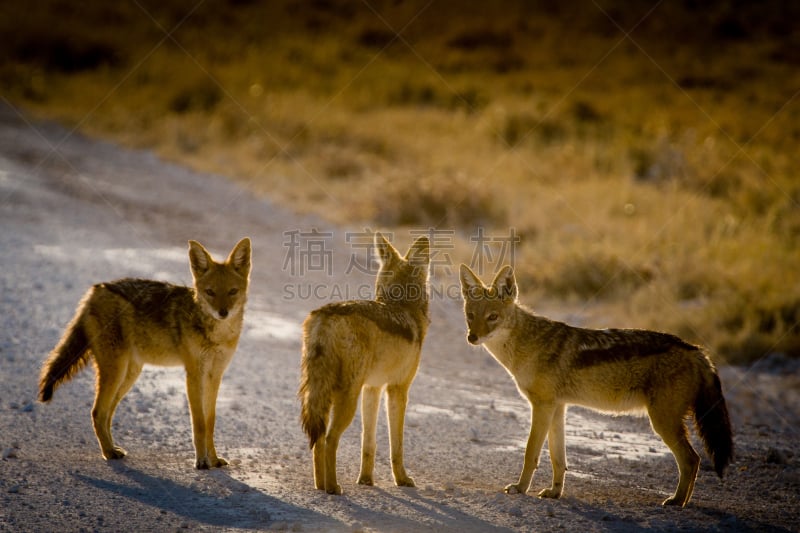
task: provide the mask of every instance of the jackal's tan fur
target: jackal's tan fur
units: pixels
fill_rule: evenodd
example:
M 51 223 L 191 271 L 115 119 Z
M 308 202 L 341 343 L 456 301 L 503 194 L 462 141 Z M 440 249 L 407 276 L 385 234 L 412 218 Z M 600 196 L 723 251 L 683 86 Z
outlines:
M 416 374 L 420 358 L 421 347 L 428 327 L 428 308 L 427 285 L 429 265 L 429 243 L 427 237 L 419 237 L 403 258 L 382 235 L 376 233 L 375 244 L 382 265 L 376 279 L 376 300 L 363 300 L 329 304 L 313 311 L 303 323 L 303 343 L 299 395 L 302 405 L 301 421 L 312 448 L 315 486 L 332 494 L 342 494 L 342 489 L 336 478 L 336 455 L 340 436 L 352 421 L 361 393 L 362 435 L 362 454 L 359 484 L 372 485 L 376 443 L 376 424 L 381 391 L 386 388 L 391 461 L 395 483 L 399 486 L 414 486 L 414 481 L 406 472 L 403 460 L 403 428 L 409 388 Z
M 222 376 L 235 352 L 242 327 L 251 263 L 251 243 L 246 237 L 236 245 L 224 263 L 217 263 L 200 243 L 189 241 L 189 257 L 195 287 L 190 288 L 157 281 L 128 279 L 94 285 L 84 296 L 62 338 L 43 365 L 39 386 L 39 400 L 49 402 L 55 389 L 93 360 L 96 371 L 96 391 L 92 414 L 94 430 L 104 458 L 117 460 L 128 453 L 115 444 L 111 434 L 111 424 L 116 407 L 138 378 L 144 364 L 185 367 L 197 468 L 202 469 L 226 465 L 226 460 L 218 456 L 214 444 L 215 411 L 217 394 Z
M 574 327 L 539 316 L 518 304 L 516 282 L 511 267 L 504 267 L 487 288 L 467 266 L 461 265 L 461 279 L 469 343 L 483 345 L 512 376 L 520 392 L 531 404 L 532 420 L 521 474 L 517 482 L 506 487 L 507 493 L 525 493 L 529 488 L 546 436 L 553 469 L 552 486 L 539 492 L 540 497 L 558 498 L 562 494 L 566 465 L 564 422 L 566 405 L 575 404 L 610 412 L 646 410 L 655 431 L 672 451 L 679 468 L 679 482 L 675 493 L 664 501 L 664 505 L 685 505 L 691 496 L 699 466 L 699 456 L 689 443 L 685 419 L 691 416 L 720 477 L 732 457 L 733 446 L 729 418 L 719 379 L 714 366 L 703 350 L 670 334 L 641 330 L 594 330 Z

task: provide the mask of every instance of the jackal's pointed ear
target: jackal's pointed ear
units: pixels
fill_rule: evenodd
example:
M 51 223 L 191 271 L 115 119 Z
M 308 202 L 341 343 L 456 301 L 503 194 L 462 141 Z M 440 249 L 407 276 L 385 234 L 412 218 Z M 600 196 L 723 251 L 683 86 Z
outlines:
M 427 266 L 430 262 L 430 243 L 428 237 L 422 236 L 415 240 L 407 252 L 405 259 L 414 266 Z
M 462 297 L 466 298 L 477 289 L 484 289 L 481 280 L 476 275 L 467 265 L 462 263 L 460 266 L 460 276 Z
M 214 262 L 213 259 L 207 250 L 199 242 L 192 240 L 188 240 L 189 250 L 190 265 L 193 276 L 197 278 L 206 273 Z
M 518 290 L 513 270 L 510 265 L 506 265 L 499 271 L 494 280 L 492 286 L 496 290 L 496 294 L 502 299 L 510 298 L 511 299 L 516 300 L 518 294 Z
M 251 242 L 249 238 L 245 237 L 238 242 L 232 250 L 225 263 L 231 266 L 241 275 L 248 278 L 251 267 Z
M 399 259 L 400 255 L 392 245 L 380 232 L 375 232 L 374 242 L 378 257 L 379 260 L 382 265 L 388 265 L 394 260 Z

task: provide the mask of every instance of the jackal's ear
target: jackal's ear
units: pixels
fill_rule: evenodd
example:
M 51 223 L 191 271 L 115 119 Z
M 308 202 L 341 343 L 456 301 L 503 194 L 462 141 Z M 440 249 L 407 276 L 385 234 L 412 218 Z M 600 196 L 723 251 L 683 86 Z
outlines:
M 516 301 L 518 290 L 513 270 L 510 265 L 506 265 L 499 271 L 494 280 L 492 285 L 496 291 L 496 294 L 502 299 L 509 298 Z
M 460 276 L 462 296 L 466 299 L 471 295 L 475 296 L 474 292 L 478 289 L 484 289 L 481 280 L 476 275 L 467 265 L 462 263 L 460 266 Z
M 245 277 L 249 276 L 251 265 L 251 242 L 249 238 L 245 237 L 238 242 L 232 250 L 225 263 L 231 266 L 241 275 Z
M 414 266 L 427 266 L 430 262 L 430 243 L 428 237 L 422 236 L 415 240 L 407 252 L 405 259 Z
M 375 248 L 376 248 L 379 261 L 383 265 L 389 265 L 392 261 L 400 258 L 400 256 L 396 249 L 392 245 L 380 232 L 376 232 L 374 239 Z
M 214 262 L 213 259 L 207 250 L 199 242 L 192 240 L 188 240 L 189 250 L 190 265 L 193 276 L 197 278 L 206 273 Z

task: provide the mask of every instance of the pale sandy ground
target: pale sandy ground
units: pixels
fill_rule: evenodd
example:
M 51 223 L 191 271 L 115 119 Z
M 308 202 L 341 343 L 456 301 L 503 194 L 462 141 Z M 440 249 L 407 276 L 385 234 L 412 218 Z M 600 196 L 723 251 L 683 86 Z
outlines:
M 335 498 L 313 489 L 309 452 L 298 422 L 299 323 L 332 292 L 372 285 L 370 277 L 358 273 L 344 274 L 353 249 L 345 240 L 347 229 L 297 215 L 257 198 L 221 177 L 201 175 L 162 162 L 152 155 L 82 138 L 52 124 L 28 122 L 13 109 L 0 106 L 0 281 L 2 288 L 0 354 L 0 531 L 242 531 L 259 530 L 408 531 L 427 530 L 604 531 L 655 530 L 786 531 L 800 528 L 799 365 L 773 356 L 754 369 L 724 367 L 721 372 L 735 428 L 738 458 L 722 483 L 704 461 L 691 504 L 685 509 L 662 508 L 659 504 L 674 488 L 677 470 L 665 446 L 651 433 L 646 419 L 627 417 L 612 418 L 573 407 L 567 415 L 568 471 L 565 496 L 556 502 L 502 494 L 500 489 L 518 476 L 528 425 L 528 408 L 503 370 L 483 351 L 466 345 L 459 301 L 454 298 L 436 298 L 419 374 L 412 388 L 406 431 L 406 465 L 419 486 L 414 490 L 391 485 L 385 419 L 381 414 L 375 488 L 356 486 L 360 425 L 358 417 L 344 437 L 340 452 L 340 475 L 346 494 Z M 236 356 L 223 382 L 218 408 L 217 447 L 233 464 L 215 471 L 194 471 L 188 410 L 180 369 L 147 369 L 119 408 L 115 423 L 116 438 L 130 453 L 123 461 L 106 462 L 100 456 L 90 424 L 93 374 L 89 369 L 57 392 L 51 406 L 35 403 L 39 364 L 55 343 L 82 293 L 94 282 L 129 276 L 151 277 L 185 284 L 190 281 L 185 242 L 198 238 L 220 257 L 244 234 L 254 239 L 254 267 L 245 330 Z M 288 231 L 331 231 L 325 247 L 332 252 L 332 276 L 316 271 L 294 276 L 286 264 Z M 291 297 L 298 285 L 322 287 L 323 300 Z M 534 480 L 535 491 L 549 484 L 550 468 L 546 452 Z M 448 288 L 456 280 L 437 274 L 432 283 Z M 398 231 L 395 238 L 404 248 L 411 237 Z

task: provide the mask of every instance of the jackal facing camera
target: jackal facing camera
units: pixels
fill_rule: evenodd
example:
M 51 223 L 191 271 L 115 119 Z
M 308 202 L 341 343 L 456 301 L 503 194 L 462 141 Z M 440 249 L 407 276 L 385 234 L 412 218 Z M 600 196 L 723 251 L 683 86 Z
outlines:
M 512 267 L 504 266 L 490 286 L 486 287 L 466 265 L 462 265 L 460 273 L 469 344 L 484 346 L 513 378 L 521 395 L 530 402 L 532 421 L 519 481 L 504 488 L 506 493 L 524 493 L 528 491 L 546 436 L 553 470 L 552 486 L 539 492 L 540 497 L 557 498 L 561 496 L 567 467 L 564 432 L 565 412 L 567 404 L 576 404 L 606 412 L 647 411 L 653 429 L 671 450 L 679 468 L 679 481 L 675 492 L 662 504 L 683 506 L 690 500 L 701 460 L 689 441 L 685 419 L 691 416 L 719 477 L 732 458 L 733 448 L 731 426 L 718 375 L 713 364 L 702 349 L 670 334 L 643 330 L 619 329 L 594 330 L 575 327 L 536 315 L 517 302 L 518 290 Z
M 200 243 L 189 240 L 189 257 L 194 284 L 192 288 L 152 280 L 126 279 L 93 285 L 85 294 L 63 336 L 42 367 L 39 385 L 39 401 L 49 402 L 56 388 L 70 379 L 92 360 L 96 371 L 95 398 L 91 413 L 96 436 L 104 459 L 120 459 L 128 453 L 114 443 L 111 432 L 112 419 L 119 403 L 140 375 L 143 365 L 184 366 L 196 457 L 195 468 L 204 469 L 226 465 L 227 461 L 216 454 L 214 438 L 216 399 L 222 376 L 235 352 L 242 327 L 251 265 L 251 243 L 245 237 L 233 249 L 225 262 L 217 263 Z

